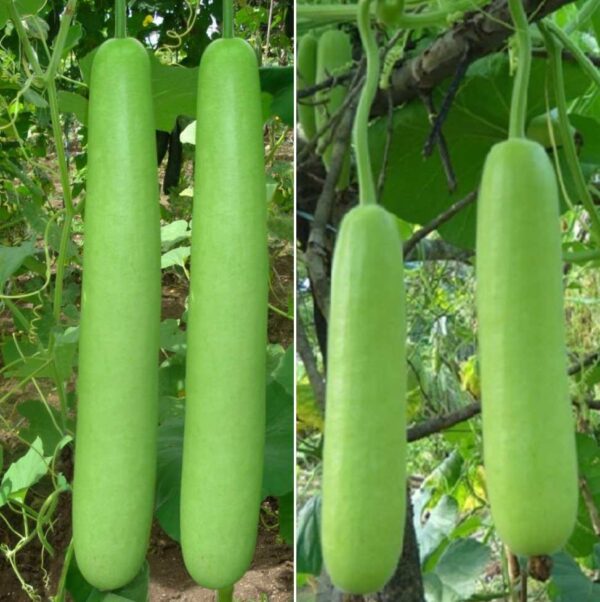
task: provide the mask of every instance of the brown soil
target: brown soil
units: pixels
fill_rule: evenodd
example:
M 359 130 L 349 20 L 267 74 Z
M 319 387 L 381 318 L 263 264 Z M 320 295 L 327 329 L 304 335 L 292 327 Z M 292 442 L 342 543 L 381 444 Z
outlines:
M 250 568 L 235 588 L 235 599 L 240 602 L 291 602 L 293 595 L 293 552 L 291 547 L 279 541 L 275 533 L 261 524 L 254 560 Z M 197 586 L 188 574 L 184 566 L 179 544 L 168 537 L 156 522 L 153 528 L 147 559 L 150 567 L 149 602 L 212 602 L 215 598 L 215 593 Z M 47 572 L 46 580 L 40 568 L 40 543 L 30 543 L 17 556 L 18 568 L 24 580 L 35 588 L 41 600 L 46 601 L 55 593 L 62 569 L 64 553 L 71 536 L 70 518 L 71 508 L 71 499 L 69 495 L 63 495 L 57 511 L 54 529 L 48 539 L 57 552 L 53 559 L 46 557 L 44 567 Z M 30 602 L 29 598 L 22 588 L 12 568 L 4 558 L 0 555 L 0 602 Z M 0 543 L 14 545 L 14 540 L 4 527 L 0 531 Z M 15 528 L 20 528 L 20 518 L 15 514 L 10 514 Z

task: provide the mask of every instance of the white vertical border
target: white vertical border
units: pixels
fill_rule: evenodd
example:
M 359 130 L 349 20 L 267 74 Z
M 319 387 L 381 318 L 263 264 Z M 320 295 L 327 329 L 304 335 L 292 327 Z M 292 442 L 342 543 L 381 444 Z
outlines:
M 297 82 L 296 73 L 297 51 L 298 46 L 297 29 L 296 0 L 290 0 L 290 8 L 293 12 L 294 26 L 293 51 L 293 67 L 294 71 L 293 86 L 293 113 L 294 117 L 293 134 L 293 169 L 294 177 L 293 196 L 294 200 L 293 205 L 293 313 L 294 317 L 293 324 L 294 367 L 293 374 L 294 385 L 293 392 L 293 491 L 293 601 L 296 602 L 297 598 L 297 492 L 297 432 L 296 427 L 297 405 L 297 364 L 298 360 L 297 351 L 297 244 L 297 220 L 296 216 L 297 208 L 297 131 Z

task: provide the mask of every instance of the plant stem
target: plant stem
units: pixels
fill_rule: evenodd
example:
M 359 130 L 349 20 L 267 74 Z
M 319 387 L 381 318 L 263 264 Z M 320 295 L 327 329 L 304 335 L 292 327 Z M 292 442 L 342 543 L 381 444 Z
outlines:
M 509 0 L 509 6 L 516 32 L 518 48 L 518 60 L 517 71 L 514 82 L 511 103 L 509 127 L 509 138 L 524 138 L 527 108 L 527 98 L 531 67 L 531 41 L 527 17 L 521 0 Z
M 62 15 L 58 32 L 53 46 L 52 55 L 47 69 L 44 76 L 47 82 L 54 79 L 58 70 L 62 56 L 63 51 L 69 30 L 70 25 L 75 11 L 77 0 L 69 0 Z
M 11 299 L 7 298 L 3 298 L 3 302 L 8 308 L 15 318 L 19 323 L 26 333 L 29 329 L 30 325 L 28 321 L 15 303 Z
M 568 252 L 563 253 L 563 260 L 568 263 L 574 263 L 587 261 L 591 261 L 600 259 L 600 249 L 587 249 L 587 250 Z
M 217 590 L 217 602 L 233 602 L 234 585 L 232 585 L 227 587 Z
M 357 17 L 359 33 L 365 52 L 367 63 L 365 83 L 361 92 L 353 129 L 359 184 L 359 197 L 361 205 L 375 204 L 377 200 L 376 190 L 370 160 L 368 142 L 368 124 L 371 105 L 376 94 L 378 85 L 380 66 L 380 59 L 375 36 L 370 24 L 370 12 L 371 0 L 359 0 L 359 9 Z
M 51 117 L 53 135 L 59 164 L 61 185 L 65 207 L 65 215 L 61 233 L 58 258 L 56 267 L 55 286 L 53 306 L 54 321 L 59 322 L 62 303 L 63 282 L 68 244 L 70 236 L 72 218 L 74 214 L 68 168 L 63 142 L 58 105 L 58 100 L 55 81 L 49 79 L 47 88 Z
M 73 555 L 73 541 L 71 540 L 65 554 L 63 565 L 58 585 L 57 592 L 54 598 L 53 597 L 53 602 L 65 602 L 65 593 L 66 581 L 68 572 Z
M 223 33 L 222 31 L 223 38 L 234 38 L 234 15 L 233 0 L 223 0 Z
M 8 6 L 10 17 L 17 32 L 20 41 L 23 46 L 26 55 L 33 68 L 36 75 L 41 77 L 43 76 L 43 72 L 41 68 L 35 52 L 29 41 L 27 34 L 21 20 L 21 18 L 16 8 L 14 0 L 9 0 Z
M 296 4 L 296 15 L 298 19 L 314 21 L 353 21 L 357 20 L 358 4 L 353 3 L 349 4 Z M 398 28 L 408 29 L 424 27 L 445 26 L 449 15 L 473 8 L 474 4 L 479 5 L 480 1 L 467 0 L 463 1 L 457 0 L 451 11 L 443 10 L 434 10 L 421 13 L 403 13 L 397 20 Z M 374 19 L 374 8 L 369 12 Z
M 577 44 L 570 39 L 565 30 L 563 30 L 550 21 L 545 21 L 544 24 L 547 30 L 549 30 L 573 56 L 581 68 L 590 78 L 594 84 L 600 88 L 600 71 L 581 50 Z
M 115 29 L 114 38 L 123 38 L 127 37 L 127 5 L 126 0 L 115 0 Z
M 564 79 L 562 58 L 559 45 L 543 22 L 538 25 L 544 38 L 549 57 L 549 61 L 554 88 L 555 98 L 558 115 L 558 125 L 563 143 L 563 148 L 568 167 L 574 182 L 577 194 L 591 220 L 591 233 L 597 244 L 600 244 L 600 221 L 592 198 L 587 186 L 578 158 L 574 140 L 569 131 L 569 125 L 567 103 L 564 86 Z
M 567 24 L 564 30 L 566 34 L 572 33 L 581 27 L 581 25 L 585 24 L 600 7 L 600 0 L 588 0 L 578 11 L 576 17 Z

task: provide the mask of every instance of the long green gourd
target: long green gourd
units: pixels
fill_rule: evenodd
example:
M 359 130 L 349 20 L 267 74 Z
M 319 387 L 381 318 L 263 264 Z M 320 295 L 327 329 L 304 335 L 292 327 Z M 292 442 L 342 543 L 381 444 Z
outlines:
M 262 478 L 265 429 L 265 362 L 268 272 L 266 217 L 266 193 L 260 84 L 256 57 L 252 49 L 244 40 L 232 38 L 213 41 L 202 55 L 198 83 L 197 130 L 186 380 L 186 410 L 181 498 L 181 538 L 185 565 L 194 579 L 206 588 L 223 589 L 237 581 L 248 568 L 255 549 Z
M 527 19 L 520 0 L 509 0 L 519 42 L 519 59 L 510 116 L 510 138 L 494 146 L 486 158 L 478 200 L 477 247 L 477 299 L 479 354 L 481 373 L 483 438 L 487 491 L 496 528 L 503 541 L 515 553 L 522 555 L 545 555 L 554 553 L 566 543 L 574 527 L 578 502 L 577 463 L 573 418 L 569 400 L 563 300 L 561 242 L 559 222 L 559 199 L 555 173 L 543 147 L 524 137 L 528 84 L 531 55 Z
M 297 89 L 300 90 L 313 86 L 316 82 L 317 41 L 317 37 L 310 31 L 300 39 L 298 46 L 297 74 Z M 307 140 L 313 139 L 317 131 L 316 126 L 316 120 L 314 100 L 311 98 L 306 100 L 300 100 L 298 104 L 298 118 L 303 134 Z
M 361 204 L 349 212 L 343 220 L 334 251 L 329 322 L 325 436 L 322 490 L 322 544 L 325 566 L 335 586 L 348 593 L 363 594 L 380 590 L 393 575 L 402 551 L 406 505 L 406 335 L 402 245 L 394 217 L 376 203 L 375 188 L 369 159 L 367 130 L 370 106 L 377 88 L 379 61 L 377 45 L 369 23 L 370 0 L 361 0 L 359 7 L 359 29 L 367 57 L 367 79 L 359 103 L 354 129 Z
M 317 53 L 317 66 L 316 83 L 320 83 L 335 75 L 339 75 L 345 66 L 349 68 L 352 62 L 352 47 L 350 37 L 346 32 L 336 29 L 331 29 L 323 33 L 318 40 Z M 316 96 L 315 118 L 317 131 L 321 131 L 331 118 L 343 106 L 348 91 L 346 85 L 340 84 L 332 88 L 319 91 Z M 350 176 L 350 149 L 348 148 L 336 188 L 340 190 L 346 189 L 349 184 Z M 322 156 L 325 167 L 329 169 L 334 144 L 329 143 L 323 152 Z M 332 133 L 331 129 L 324 134 L 324 140 L 329 140 Z
M 526 139 L 512 139 L 495 145 L 486 159 L 478 202 L 477 247 L 477 301 L 482 394 L 484 457 L 488 493 L 495 525 L 503 541 L 516 553 L 523 555 L 552 554 L 562 547 L 573 530 L 578 503 L 577 470 L 573 420 L 568 391 L 562 280 L 562 264 L 558 192 L 553 168 L 542 146 Z
M 94 58 L 91 75 L 89 109 L 88 177 L 85 215 L 82 305 L 80 331 L 77 426 L 73 499 L 73 538 L 77 564 L 87 581 L 101 590 L 115 589 L 130 582 L 141 568 L 147 548 L 153 511 L 155 478 L 158 398 L 158 364 L 160 308 L 160 253 L 159 212 L 154 123 L 149 60 L 144 48 L 136 39 L 110 39 L 100 47 Z

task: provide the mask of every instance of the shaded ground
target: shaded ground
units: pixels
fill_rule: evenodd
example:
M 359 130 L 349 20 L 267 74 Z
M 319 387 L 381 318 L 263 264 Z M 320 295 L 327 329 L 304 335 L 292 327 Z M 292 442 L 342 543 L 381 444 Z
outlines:
M 293 599 L 293 548 L 278 541 L 275 533 L 261 524 L 255 555 L 251 568 L 236 586 L 235 593 L 236 600 L 247 602 L 287 602 Z M 215 597 L 214 592 L 201 588 L 194 583 L 185 570 L 179 545 L 165 534 L 155 522 L 147 557 L 150 567 L 149 602 L 212 602 Z M 45 602 L 56 590 L 62 568 L 64 551 L 68 545 L 71 534 L 70 520 L 71 504 L 70 495 L 63 495 L 58 509 L 54 531 L 48 539 L 57 551 L 56 557 L 45 560 L 46 576 L 40 569 L 40 545 L 36 542 L 29 543 L 17 556 L 19 570 L 24 580 L 35 588 Z M 12 568 L 4 558 L 0 556 L 0 602 L 29 602 L 29 598 L 22 588 Z M 0 532 L 0 544 L 15 543 L 4 527 Z M 20 527 L 17 515 L 13 515 L 14 527 Z

